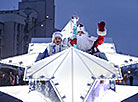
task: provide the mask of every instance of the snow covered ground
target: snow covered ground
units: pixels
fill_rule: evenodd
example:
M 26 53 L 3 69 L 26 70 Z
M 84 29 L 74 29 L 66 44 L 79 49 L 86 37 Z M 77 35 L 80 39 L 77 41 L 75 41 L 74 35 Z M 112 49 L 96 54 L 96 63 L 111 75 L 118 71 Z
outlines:
M 5 87 L 0 87 L 0 91 L 8 94 L 21 100 L 24 102 L 51 102 L 50 99 L 47 98 L 42 94 L 36 91 L 33 91 L 29 93 L 29 86 L 9 86 Z
M 8 94 L 21 100 L 24 102 L 51 102 L 50 99 L 47 98 L 42 94 L 36 91 L 33 91 L 29 93 L 29 86 L 9 86 L 5 87 L 0 87 L 0 91 Z M 102 99 L 102 102 L 120 102 L 125 99 L 138 93 L 138 86 L 130 86 L 116 85 L 116 92 L 115 92 L 111 90 L 106 91 L 104 95 L 101 97 L 96 99 L 95 102 L 101 102 Z
M 95 102 L 101 102 L 102 99 L 102 102 L 120 102 L 125 99 L 130 97 L 138 93 L 138 86 L 128 86 L 120 85 L 116 85 L 116 92 L 114 92 L 111 90 L 106 91 L 104 95 L 101 97 L 95 100 Z

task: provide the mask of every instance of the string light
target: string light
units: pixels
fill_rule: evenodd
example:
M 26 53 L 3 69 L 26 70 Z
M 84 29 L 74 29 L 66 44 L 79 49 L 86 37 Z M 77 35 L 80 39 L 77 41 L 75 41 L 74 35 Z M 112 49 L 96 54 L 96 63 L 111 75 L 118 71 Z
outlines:
M 50 16 L 46 16 L 47 20 L 49 17 Z
M 42 24 L 39 26 L 43 27 L 45 25 Z

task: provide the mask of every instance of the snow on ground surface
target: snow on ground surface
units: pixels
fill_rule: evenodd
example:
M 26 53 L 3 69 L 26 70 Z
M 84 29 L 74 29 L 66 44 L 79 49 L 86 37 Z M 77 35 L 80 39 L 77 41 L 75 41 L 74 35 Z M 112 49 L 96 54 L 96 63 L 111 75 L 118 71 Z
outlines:
M 36 91 L 33 91 L 29 93 L 29 86 L 9 86 L 5 87 L 0 87 L 0 91 L 8 94 L 21 100 L 24 102 L 51 102 L 50 99 L 49 99 L 45 97 L 44 96 L 44 95 Z
M 40 93 L 36 91 L 33 91 L 29 93 L 28 94 L 29 90 L 29 86 L 9 86 L 5 87 L 0 87 L 0 91 L 6 93 L 19 99 L 23 101 L 24 102 L 51 102 L 50 99 L 49 99 L 45 97 Z M 116 85 L 116 92 L 115 92 L 111 90 L 106 91 L 104 95 L 101 97 L 95 100 L 95 102 L 101 102 L 102 99 L 102 102 L 119 102 L 125 99 L 138 93 L 138 86 L 130 86 Z
M 102 102 L 120 102 L 125 99 L 130 97 L 138 93 L 138 86 L 128 86 L 120 85 L 116 85 L 116 92 L 114 92 L 111 90 L 106 91 L 104 95 L 100 98 L 96 99 L 95 102 L 101 102 L 102 99 Z

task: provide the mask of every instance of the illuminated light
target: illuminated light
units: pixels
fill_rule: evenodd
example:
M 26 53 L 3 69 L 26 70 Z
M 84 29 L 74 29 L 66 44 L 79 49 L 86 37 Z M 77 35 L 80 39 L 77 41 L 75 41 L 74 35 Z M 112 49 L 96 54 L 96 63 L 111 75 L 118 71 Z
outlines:
M 49 17 L 50 16 L 46 16 L 47 20 Z
M 117 83 L 120 81 L 116 80 L 116 84 Z
M 39 26 L 43 27 L 45 25 L 42 24 Z
M 120 72 L 122 72 L 122 69 L 120 67 Z
M 117 73 L 120 73 L 118 70 Z
M 132 71 L 128 71 L 129 75 L 131 72 Z
M 119 83 L 122 83 L 121 79 L 120 81 L 119 79 Z

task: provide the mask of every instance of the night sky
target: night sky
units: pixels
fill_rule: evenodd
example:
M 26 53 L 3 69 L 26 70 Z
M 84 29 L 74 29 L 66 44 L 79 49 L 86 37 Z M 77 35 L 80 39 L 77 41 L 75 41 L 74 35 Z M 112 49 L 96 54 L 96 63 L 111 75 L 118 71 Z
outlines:
M 103 20 L 106 22 L 106 26 L 108 31 L 107 37 L 112 37 L 113 40 L 116 46 L 118 52 L 120 52 L 138 57 L 138 0 L 55 0 L 56 14 L 56 19 L 55 25 L 56 23 L 56 28 L 61 29 L 65 26 L 65 25 L 70 19 L 70 18 L 73 14 L 77 14 L 80 18 L 80 22 L 86 26 L 86 29 L 89 33 L 89 35 L 97 36 L 96 34 L 97 24 L 98 22 Z M 8 10 L 17 9 L 18 7 L 18 2 L 22 0 L 0 0 L 0 10 Z

